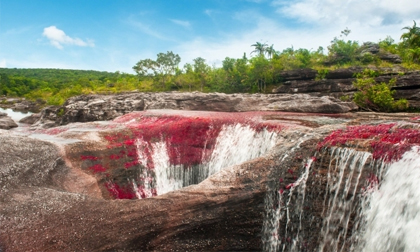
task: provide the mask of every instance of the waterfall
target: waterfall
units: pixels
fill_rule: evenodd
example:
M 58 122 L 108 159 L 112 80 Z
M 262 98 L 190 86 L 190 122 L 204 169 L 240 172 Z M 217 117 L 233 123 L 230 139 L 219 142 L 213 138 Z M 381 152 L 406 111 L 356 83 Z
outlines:
M 359 198 L 356 197 L 362 173 L 367 161 L 371 157 L 371 153 L 358 151 L 346 148 L 332 148 L 331 158 L 327 178 L 327 187 L 324 202 L 323 213 L 322 215 L 324 219 L 321 234 L 322 240 L 320 246 L 320 251 L 347 251 L 346 247 L 350 246 L 348 236 L 349 223 L 351 215 L 357 212 L 360 208 L 358 202 Z M 354 221 L 357 222 L 358 214 Z
M 264 251 L 279 251 L 279 249 L 284 250 L 285 242 L 292 242 L 291 238 L 286 235 L 290 232 L 288 224 L 290 224 L 292 212 L 288 210 L 297 210 L 300 217 L 302 216 L 304 199 L 306 184 L 311 166 L 313 161 L 312 158 L 305 161 L 303 165 L 304 168 L 304 172 L 294 183 L 286 185 L 288 192 L 283 188 L 277 189 L 278 184 L 276 181 L 274 190 L 269 188 L 265 198 L 265 215 L 262 232 L 262 243 Z M 305 135 L 299 139 L 298 142 L 294 145 L 281 156 L 280 160 L 282 163 L 291 158 L 291 156 L 300 148 L 300 144 L 309 139 L 310 136 Z M 290 205 L 296 195 L 294 192 L 296 189 L 298 193 L 300 205 L 292 209 Z M 281 230 L 283 226 L 282 222 L 286 223 L 284 230 Z M 296 237 L 295 242 L 299 239 Z
M 316 165 L 315 158 L 308 158 L 301 169 L 302 173 L 290 187 L 279 188 L 277 192 L 270 190 L 267 194 L 265 202 L 266 215 L 263 225 L 263 235 L 262 242 L 264 251 L 348 251 L 350 246 L 349 241 L 356 230 L 349 232 L 350 226 L 357 229 L 357 225 L 351 225 L 351 223 L 359 223 L 361 216 L 354 216 L 362 207 L 360 200 L 357 196 L 358 192 L 366 182 L 360 179 L 367 166 L 373 166 L 371 160 L 372 153 L 345 148 L 332 148 L 329 153 L 323 155 L 331 158 L 325 162 L 320 162 Z M 326 178 L 321 181 L 317 180 L 315 175 L 323 169 L 319 163 L 324 163 L 326 167 Z M 315 188 L 323 188 L 322 193 Z M 315 201 L 319 203 L 315 206 L 311 206 Z
M 383 180 L 378 189 L 373 191 L 368 199 L 367 206 L 363 213 L 365 221 L 361 229 L 361 243 L 355 251 L 383 251 L 392 252 L 397 251 L 416 252 L 420 251 L 420 181 L 420 156 L 418 147 L 413 147 L 413 149 L 405 153 L 401 159 L 391 164 L 384 173 Z
M 221 169 L 253 159 L 263 155 L 269 151 L 275 144 L 278 136 L 277 132 L 271 132 L 264 129 L 259 132 L 256 131 L 248 125 L 237 124 L 233 125 L 224 125 L 217 139 L 216 144 L 211 156 L 210 160 L 206 165 L 208 168 L 208 172 L 207 176 L 210 176 L 220 171 Z
M 300 169 L 301 175 L 287 191 L 276 183 L 277 190 L 268 190 L 265 201 L 265 217 L 263 225 L 262 244 L 264 251 L 363 251 L 369 252 L 384 251 L 401 251 L 416 252 L 420 251 L 420 234 L 417 230 L 420 226 L 420 147 L 414 147 L 405 153 L 400 160 L 389 163 L 379 159 L 374 161 L 371 153 L 348 148 L 333 147 L 323 152 L 324 161 L 311 163 L 307 158 L 306 170 Z M 316 178 L 317 173 L 326 174 Z M 282 159 L 287 158 L 286 153 Z
M 199 183 L 208 177 L 218 172 L 224 168 L 250 160 L 265 154 L 275 145 L 278 134 L 264 129 L 258 131 L 247 125 L 236 124 L 232 125 L 223 125 L 218 135 L 210 156 L 206 161 L 205 151 L 207 151 L 206 145 L 203 149 L 202 159 L 200 164 L 190 166 L 186 166 L 182 164 L 171 164 L 169 155 L 171 147 L 167 140 L 162 137 L 158 142 L 151 143 L 147 142 L 140 138 L 136 140 L 138 163 L 142 165 L 141 180 L 146 181 L 154 180 L 157 195 L 159 195 L 182 188 L 183 187 Z M 153 169 L 147 168 L 153 163 Z M 145 190 L 144 186 L 140 189 Z

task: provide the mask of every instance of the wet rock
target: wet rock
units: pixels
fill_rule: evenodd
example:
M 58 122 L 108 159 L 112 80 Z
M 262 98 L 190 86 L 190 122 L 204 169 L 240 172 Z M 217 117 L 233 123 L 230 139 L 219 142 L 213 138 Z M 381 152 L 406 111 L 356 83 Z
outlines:
M 127 130 L 118 127 L 110 121 L 108 125 L 97 123 L 74 124 L 45 131 L 46 135 L 60 132 L 59 137 L 78 140 L 77 142 L 53 143 L 15 135 L 10 132 L 0 132 L 0 247 L 2 251 L 200 251 L 261 251 L 265 243 L 275 235 L 287 249 L 293 246 L 300 251 L 319 251 L 319 245 L 323 240 L 323 225 L 331 220 L 330 237 L 338 237 L 346 227 L 335 225 L 341 215 L 334 214 L 341 209 L 329 207 L 331 201 L 336 198 L 345 199 L 359 197 L 373 172 L 369 164 L 353 173 L 347 169 L 342 172 L 335 164 L 340 161 L 329 148 L 317 152 L 317 144 L 328 136 L 333 130 L 346 128 L 346 124 L 366 124 L 367 120 L 374 125 L 386 122 L 407 121 L 401 125 L 407 127 L 412 115 L 402 114 L 354 113 L 346 115 L 345 121 L 307 114 L 279 113 L 274 116 L 269 116 L 271 112 L 265 112 L 269 121 L 275 120 L 287 124 L 271 153 L 259 158 L 226 168 L 198 184 L 155 197 L 141 200 L 106 200 L 98 184 L 108 182 L 109 177 L 102 177 L 79 164 L 83 158 L 85 162 L 96 161 L 92 153 L 113 148 L 123 148 L 109 145 L 100 130 L 111 132 L 126 141 Z M 276 232 L 263 232 L 264 218 L 277 212 L 278 201 L 268 202 L 269 194 L 278 200 L 280 192 L 284 197 L 281 211 L 290 221 L 275 223 Z M 339 177 L 356 179 L 343 179 L 350 189 L 351 195 L 343 196 L 344 186 L 332 187 L 330 180 L 341 181 Z M 356 140 L 345 146 L 350 150 L 356 145 L 358 150 L 369 151 L 370 145 L 363 144 L 367 139 Z M 320 123 L 308 127 L 291 123 L 300 120 L 315 120 Z M 297 187 L 296 183 L 304 172 L 308 168 L 306 187 Z M 352 234 L 355 213 L 349 215 L 349 231 L 342 237 L 349 238 Z M 126 160 L 112 156 L 112 167 L 123 167 Z M 300 239 L 293 243 L 298 230 Z M 334 194 L 336 190 L 341 190 L 338 197 Z M 84 130 L 89 124 L 93 130 Z M 348 243 L 342 247 L 347 251 Z M 129 140 L 126 145 L 134 146 Z M 321 127 L 321 121 L 328 122 Z

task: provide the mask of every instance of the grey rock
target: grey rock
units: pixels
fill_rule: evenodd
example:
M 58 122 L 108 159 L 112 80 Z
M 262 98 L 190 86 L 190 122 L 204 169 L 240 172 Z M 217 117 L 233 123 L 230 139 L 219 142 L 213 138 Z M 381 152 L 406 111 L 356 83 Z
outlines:
M 400 56 L 398 55 L 386 52 L 382 52 L 378 54 L 378 57 L 382 60 L 390 62 L 395 64 L 399 64 L 402 63 L 402 60 Z
M 195 110 L 206 111 L 234 112 L 275 110 L 282 111 L 304 111 L 318 113 L 343 113 L 351 111 L 357 108 L 354 104 L 344 103 L 338 100 L 307 95 L 271 94 L 272 95 L 260 94 L 238 94 L 204 93 L 197 92 L 189 93 L 167 92 L 165 93 L 135 93 L 111 95 L 90 95 L 73 97 L 68 100 L 64 106 L 64 116 L 56 120 L 57 124 L 64 125 L 73 122 L 83 122 L 105 120 L 110 120 L 127 113 L 134 111 L 157 109 Z M 311 107 L 300 108 L 302 102 L 311 103 Z M 289 101 L 287 106 L 280 106 L 284 103 L 276 103 L 285 100 Z M 292 102 L 294 98 L 297 102 Z
M 375 54 L 379 53 L 380 49 L 379 45 L 375 43 L 369 42 L 365 42 L 361 47 L 360 49 L 362 54 L 368 53 Z
M 31 114 L 30 116 L 25 117 L 18 121 L 21 123 L 28 124 L 33 124 L 38 121 L 41 117 L 41 114 L 39 113 L 35 114 Z
M 1 116 L 0 119 L 0 129 L 4 129 L 7 130 L 13 128 L 18 127 L 18 126 L 14 120 L 8 116 Z

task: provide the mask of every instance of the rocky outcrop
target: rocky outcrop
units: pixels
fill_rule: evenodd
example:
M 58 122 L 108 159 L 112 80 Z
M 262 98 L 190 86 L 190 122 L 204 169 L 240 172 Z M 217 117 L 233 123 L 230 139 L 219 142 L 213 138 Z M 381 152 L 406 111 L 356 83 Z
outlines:
M 41 112 L 41 118 L 35 126 L 42 125 L 45 127 L 50 127 L 54 125 L 64 125 L 74 122 L 82 122 L 110 120 L 133 111 L 139 111 L 155 109 L 166 109 L 227 112 L 262 111 L 280 111 L 314 113 L 344 113 L 356 110 L 357 106 L 350 102 L 346 102 L 330 97 L 319 97 L 306 94 L 234 94 L 210 93 L 201 93 L 197 92 L 189 93 L 170 92 L 164 93 L 139 93 L 135 92 L 115 95 L 85 95 L 70 98 L 62 107 L 48 107 Z
M 37 114 L 32 114 L 19 120 L 20 123 L 29 124 L 31 125 L 35 123 L 41 118 L 41 114 L 39 113 L 35 113 Z
M 13 128 L 18 127 L 18 126 L 14 120 L 5 113 L 0 112 L 0 129 L 5 129 L 7 130 Z
M 355 75 L 363 71 L 364 68 L 360 67 L 351 67 L 351 68 L 332 70 L 325 73 L 324 76 L 313 77 L 312 79 L 306 78 L 314 71 L 310 69 L 305 70 L 303 69 L 299 72 L 295 72 L 303 74 L 300 77 L 295 75 L 293 80 L 286 80 L 278 87 L 273 89 L 273 93 L 277 93 L 282 94 L 286 93 L 291 94 L 297 94 L 302 93 L 311 94 L 314 96 L 331 96 L 337 98 L 346 98 L 348 101 L 357 90 L 352 83 L 356 81 Z M 396 90 L 395 97 L 396 99 L 404 98 L 408 100 L 411 108 L 416 109 L 420 109 L 420 102 L 419 98 L 420 94 L 420 71 L 407 71 L 398 66 L 393 68 L 371 68 L 374 70 L 379 71 L 380 75 L 374 79 L 378 82 L 389 82 L 392 78 L 396 78 L 396 86 L 392 89 Z
M 101 181 L 99 174 L 83 165 L 86 161 L 97 161 L 105 159 L 93 157 L 93 153 L 107 155 L 106 149 L 120 151 L 121 145 L 106 143 L 113 135 L 120 136 L 127 146 L 124 150 L 129 153 L 130 139 L 123 138 L 127 131 L 110 122 L 108 127 L 98 124 L 90 124 L 96 131 L 89 131 L 80 124 L 72 124 L 67 128 L 47 130 L 44 134 L 58 134 L 59 138 L 75 138 L 79 141 L 65 141 L 57 146 L 53 144 L 31 138 L 6 134 L 0 134 L 0 224 L 0 249 L 7 251 L 221 251 L 261 250 L 261 225 L 263 221 L 264 201 L 267 180 L 271 179 L 268 174 L 280 164 L 276 154 L 227 168 L 199 184 L 152 198 L 140 200 L 107 200 L 100 188 Z M 287 150 L 292 144 L 290 139 L 295 137 L 296 132 L 285 132 L 285 136 L 277 151 Z M 199 124 L 205 117 L 198 116 L 206 112 L 198 112 L 189 116 Z M 113 157 L 113 166 L 124 166 L 125 159 Z M 221 114 L 223 120 L 230 120 L 231 116 Z M 200 129 L 193 125 L 190 127 Z

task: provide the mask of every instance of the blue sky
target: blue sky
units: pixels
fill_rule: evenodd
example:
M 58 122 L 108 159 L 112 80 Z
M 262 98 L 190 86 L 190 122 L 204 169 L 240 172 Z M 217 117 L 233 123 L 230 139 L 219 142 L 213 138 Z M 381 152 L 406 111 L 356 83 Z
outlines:
M 148 58 L 155 59 L 158 52 L 173 51 L 181 56 L 181 66 L 197 57 L 205 58 L 208 64 L 219 66 L 225 57 L 241 58 L 244 52 L 249 55 L 252 50 L 251 44 L 258 42 L 273 44 L 275 49 L 280 51 L 288 47 L 314 49 L 321 45 L 326 49 L 331 40 L 347 27 L 352 31 L 347 38 L 362 43 L 368 41 L 376 42 L 389 35 L 398 41 L 404 26 L 413 26 L 413 20 L 420 22 L 420 5 L 417 0 L 294 0 L 180 0 L 155 1 L 142 0 L 0 0 L 0 67 L 17 68 L 49 68 L 82 69 L 134 73 L 131 68 L 139 60 Z

